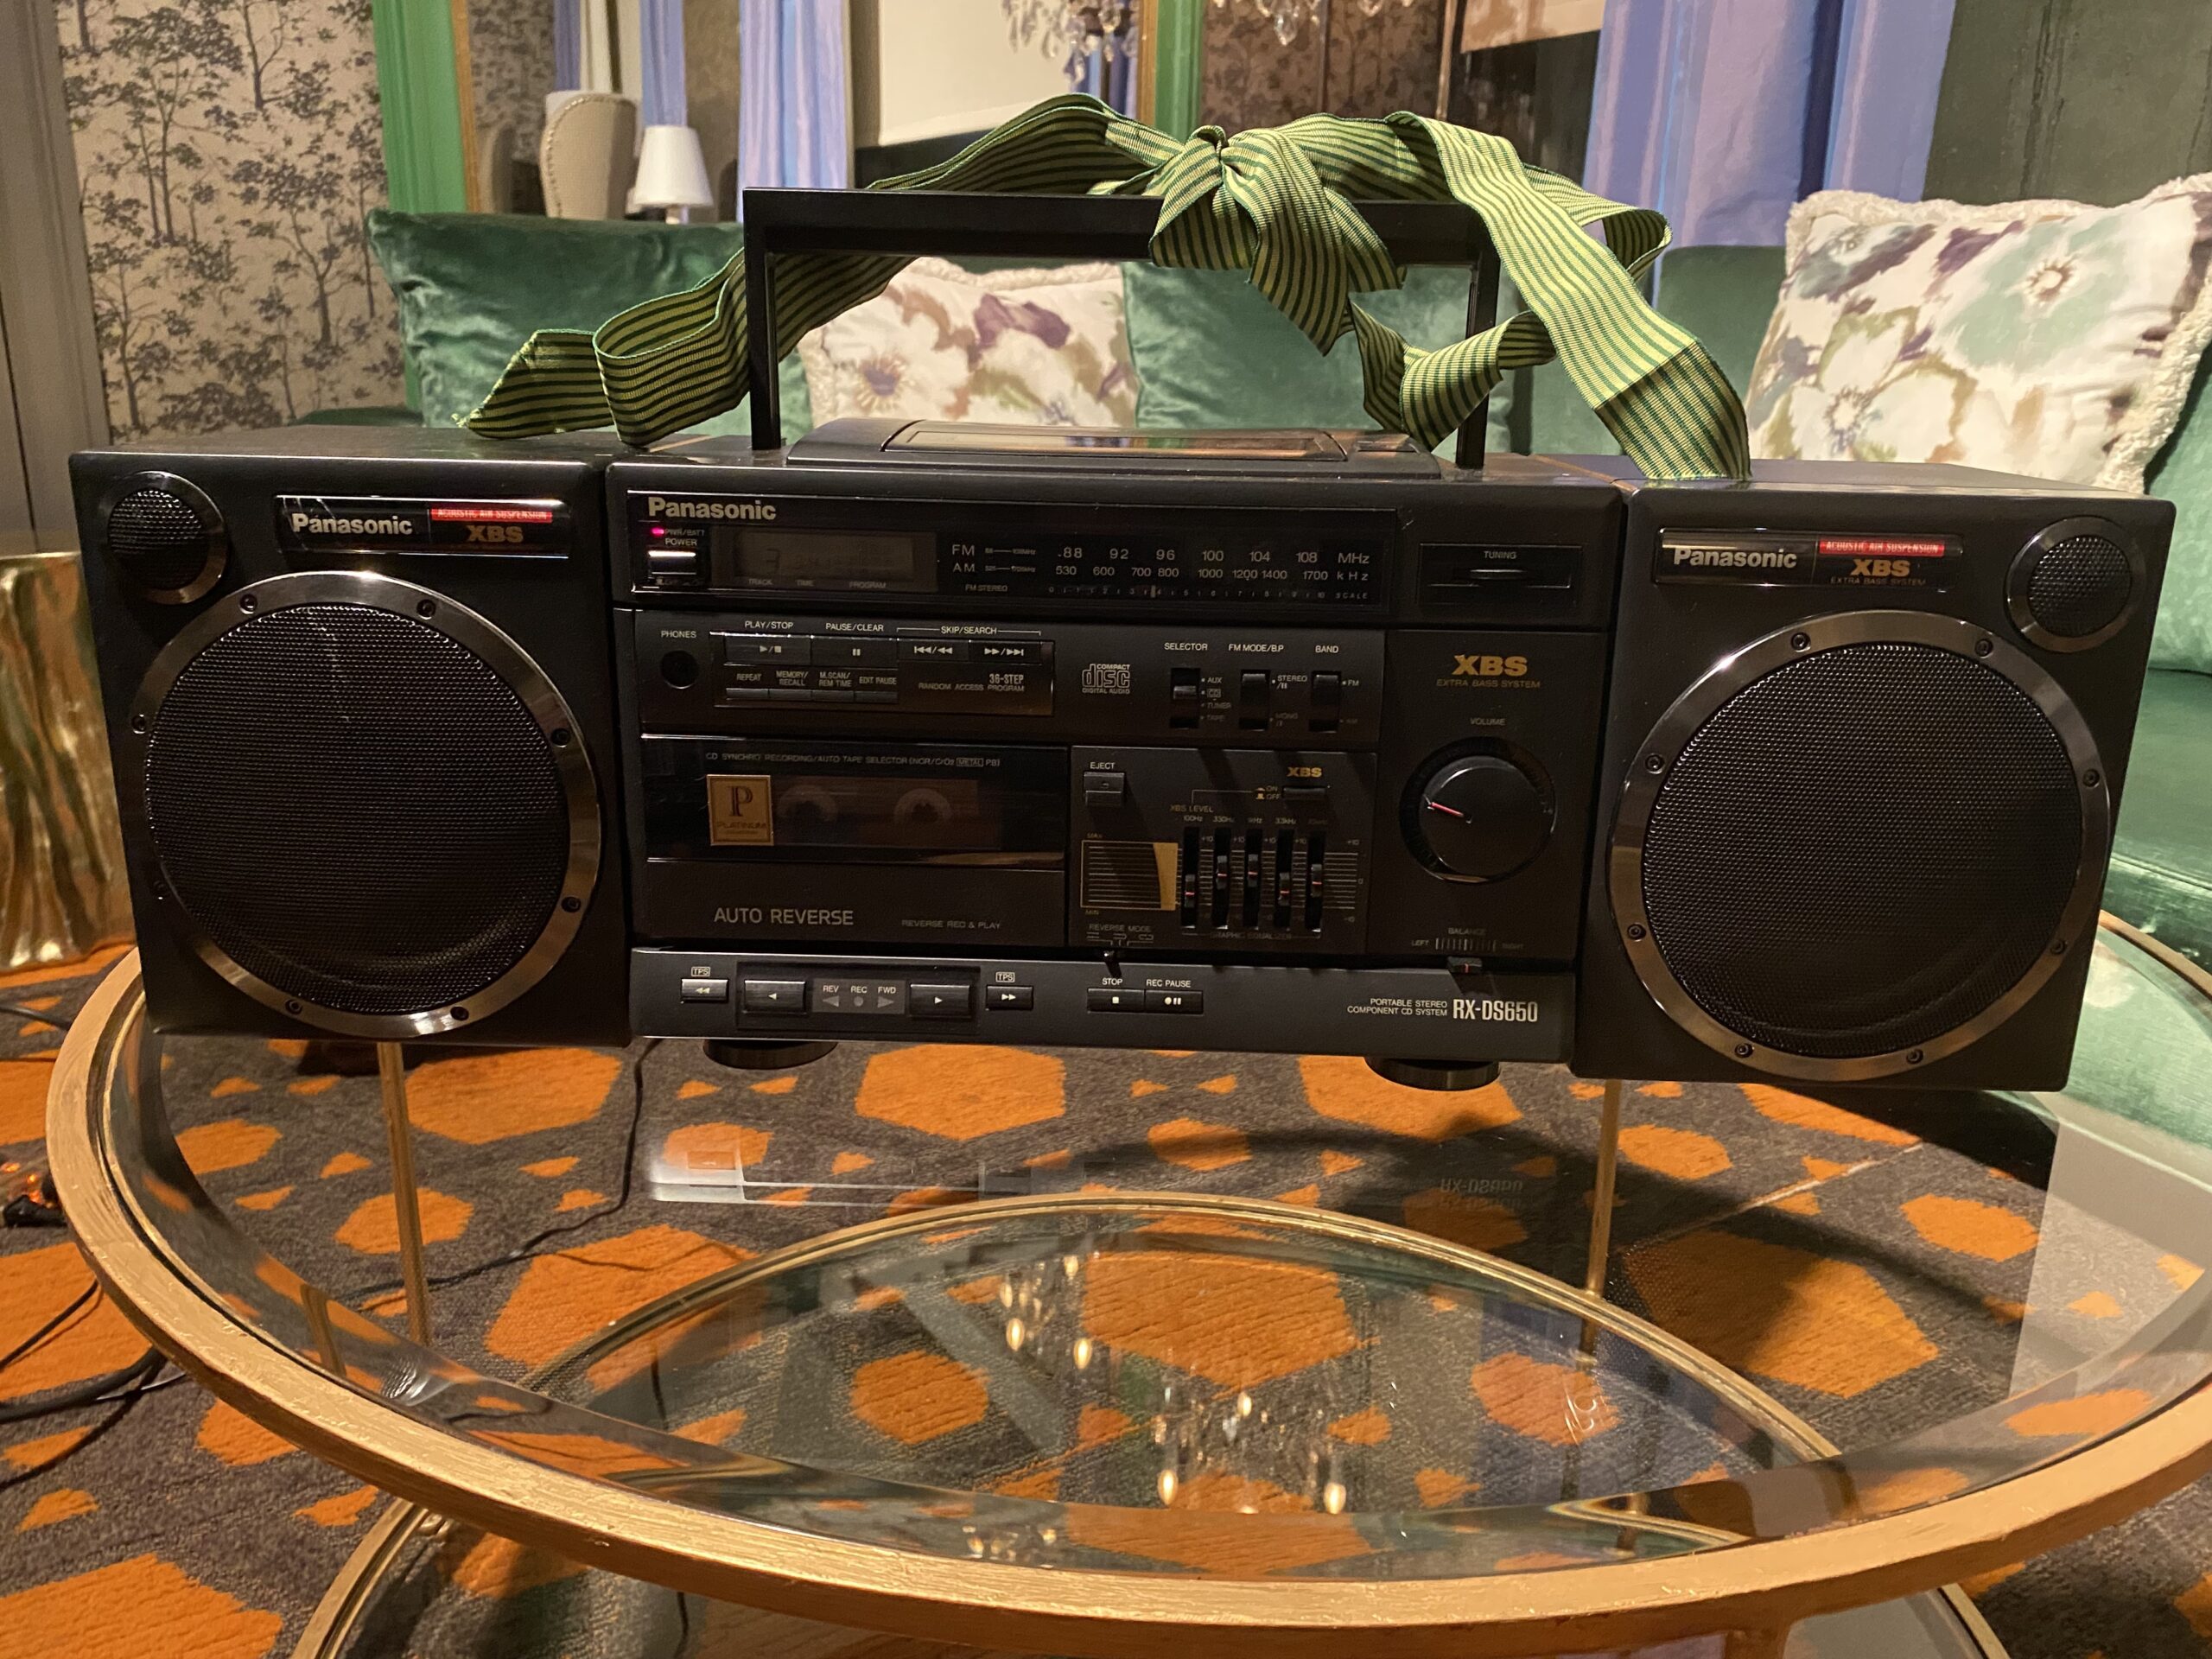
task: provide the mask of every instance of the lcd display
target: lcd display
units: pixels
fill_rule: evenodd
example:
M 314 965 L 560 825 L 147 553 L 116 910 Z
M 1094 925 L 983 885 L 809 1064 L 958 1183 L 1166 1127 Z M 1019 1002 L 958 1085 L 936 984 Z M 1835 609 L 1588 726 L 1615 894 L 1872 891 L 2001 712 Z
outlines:
M 740 580 L 748 585 L 925 591 L 931 584 L 931 538 L 909 535 L 748 526 L 735 531 L 736 569 Z

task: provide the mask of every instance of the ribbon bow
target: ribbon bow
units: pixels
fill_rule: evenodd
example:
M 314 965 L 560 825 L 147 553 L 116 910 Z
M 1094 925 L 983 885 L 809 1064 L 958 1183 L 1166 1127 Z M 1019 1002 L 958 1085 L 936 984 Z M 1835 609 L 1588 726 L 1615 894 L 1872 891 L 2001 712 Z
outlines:
M 1747 426 L 1738 396 L 1698 341 L 1652 309 L 1636 285 L 1670 239 L 1663 217 L 1595 196 L 1559 175 L 1524 164 L 1507 140 L 1402 111 L 1377 121 L 1319 115 L 1232 136 L 1209 125 L 1180 143 L 1084 94 L 1044 101 L 933 168 L 878 182 L 876 189 L 1154 195 L 1162 201 L 1149 255 L 1161 267 L 1249 270 L 1251 282 L 1324 353 L 1350 332 L 1361 355 L 1367 415 L 1432 447 L 1468 418 L 1507 372 L 1560 359 L 1583 397 L 1649 478 L 1748 477 Z M 746 391 L 744 276 L 741 255 L 698 287 L 632 306 L 591 333 L 550 330 L 532 334 L 465 426 L 486 436 L 512 437 L 613 423 L 625 442 L 642 445 L 734 407 Z M 1351 201 L 1371 199 L 1458 200 L 1479 215 L 1529 309 L 1439 351 L 1415 347 L 1357 304 L 1355 294 L 1402 287 L 1404 272 Z M 794 256 L 778 270 L 778 357 L 807 332 L 878 293 L 908 261 L 902 256 Z

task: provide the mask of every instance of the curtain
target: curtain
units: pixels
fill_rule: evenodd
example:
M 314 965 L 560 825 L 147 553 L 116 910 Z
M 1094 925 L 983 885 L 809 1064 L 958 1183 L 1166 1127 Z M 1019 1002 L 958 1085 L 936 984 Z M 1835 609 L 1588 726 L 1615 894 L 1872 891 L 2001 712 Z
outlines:
M 580 0 L 553 0 L 555 64 L 554 89 L 559 91 L 578 90 L 583 86 L 584 29 Z
M 849 113 L 845 0 L 741 0 L 740 181 L 742 186 L 842 187 L 850 183 L 851 152 Z
M 1132 30 L 1127 52 L 1118 48 L 1110 64 L 1101 51 L 1093 51 L 1082 60 L 1071 79 L 1071 90 L 1093 95 L 1125 115 L 1136 115 L 1135 34 Z
M 1792 205 L 1815 190 L 1836 187 L 1913 200 L 1923 193 L 1954 0 L 1607 0 L 1600 40 L 1586 186 L 1600 195 L 1657 208 L 1671 219 L 1678 245 L 1778 245 Z
M 688 125 L 685 80 L 683 0 L 637 0 L 639 16 L 640 55 L 640 125 Z

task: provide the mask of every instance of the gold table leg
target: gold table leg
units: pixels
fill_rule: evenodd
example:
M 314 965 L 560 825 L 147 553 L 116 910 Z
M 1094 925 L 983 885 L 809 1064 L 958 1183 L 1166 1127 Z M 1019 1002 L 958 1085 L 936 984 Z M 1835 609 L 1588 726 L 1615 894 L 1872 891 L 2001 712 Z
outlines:
M 1598 1151 L 1588 1255 L 1584 1288 L 1591 1296 L 1604 1298 L 1616 1190 L 1623 1084 L 1618 1079 L 1609 1079 L 1604 1085 L 1600 1137 Z
M 410 1334 L 416 1342 L 427 1347 L 431 1344 L 429 1294 L 407 1096 L 403 1048 L 398 1043 L 379 1042 L 377 1046 L 382 1097 L 391 1153 L 397 1230 Z

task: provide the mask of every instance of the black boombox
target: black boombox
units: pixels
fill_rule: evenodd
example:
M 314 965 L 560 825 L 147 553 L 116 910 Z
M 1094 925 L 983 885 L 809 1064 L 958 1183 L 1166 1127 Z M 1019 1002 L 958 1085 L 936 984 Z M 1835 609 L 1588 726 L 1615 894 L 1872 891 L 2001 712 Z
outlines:
M 80 523 L 150 1014 L 167 1028 L 499 1043 L 617 1042 L 635 1033 L 796 1044 L 842 1038 L 1352 1053 L 1411 1080 L 1470 1076 L 1457 1063 L 1565 1059 L 1586 1075 L 2056 1087 L 2066 1076 L 2172 517 L 2165 503 L 1950 468 L 1762 464 L 1752 483 L 1648 484 L 1623 462 L 1504 456 L 1462 470 L 1395 437 L 1306 431 L 1173 435 L 841 421 L 775 451 L 703 439 L 640 454 L 593 437 L 489 443 L 452 431 L 309 428 L 78 458 Z

